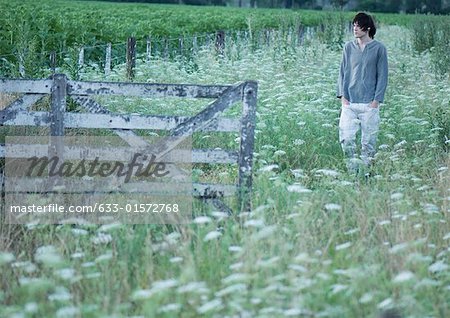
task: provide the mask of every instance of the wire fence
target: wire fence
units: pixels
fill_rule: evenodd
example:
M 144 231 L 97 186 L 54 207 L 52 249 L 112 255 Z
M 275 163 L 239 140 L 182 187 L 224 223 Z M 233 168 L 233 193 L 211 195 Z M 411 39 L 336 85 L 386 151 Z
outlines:
M 61 68 L 68 70 L 71 75 L 77 79 L 82 70 L 89 67 L 103 70 L 107 77 L 116 66 L 127 64 L 127 79 L 132 80 L 134 76 L 134 69 L 137 59 L 149 63 L 154 59 L 172 59 L 181 58 L 190 59 L 201 50 L 214 50 L 217 55 L 225 57 L 239 50 L 246 49 L 257 50 L 267 46 L 276 49 L 297 48 L 316 37 L 321 36 L 325 41 L 339 45 L 343 40 L 345 33 L 351 30 L 351 24 L 343 24 L 338 27 L 323 24 L 318 26 L 310 27 L 300 25 L 296 28 L 288 28 L 283 30 L 271 29 L 261 30 L 252 32 L 248 31 L 218 31 L 214 33 L 174 37 L 149 37 L 138 39 L 131 37 L 125 42 L 96 44 L 97 45 L 81 45 L 77 47 L 65 48 L 59 51 L 37 53 L 24 51 L 0 56 L 0 67 L 1 77 L 8 78 L 41 78 L 55 73 Z

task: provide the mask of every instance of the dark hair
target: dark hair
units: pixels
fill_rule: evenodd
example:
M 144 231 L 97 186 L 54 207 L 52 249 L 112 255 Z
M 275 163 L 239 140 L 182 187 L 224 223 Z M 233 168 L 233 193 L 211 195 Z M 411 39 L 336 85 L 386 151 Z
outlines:
M 371 15 L 365 14 L 367 13 L 359 12 L 353 19 L 353 24 L 357 24 L 363 31 L 369 31 L 369 37 L 373 39 L 376 33 L 376 28 L 375 23 Z

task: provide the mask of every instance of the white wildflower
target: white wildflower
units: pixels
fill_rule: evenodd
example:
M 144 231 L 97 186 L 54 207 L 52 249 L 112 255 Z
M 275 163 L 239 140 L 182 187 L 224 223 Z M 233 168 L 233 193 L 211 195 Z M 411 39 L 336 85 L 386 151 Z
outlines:
M 55 292 L 54 293 L 49 295 L 48 298 L 51 301 L 66 301 L 72 299 L 72 295 L 69 292 L 65 287 L 63 287 L 59 286 L 55 288 Z
M 258 267 L 267 268 L 272 266 L 276 264 L 280 259 L 280 257 L 276 256 L 271 258 L 263 260 L 259 260 L 256 264 Z
M 205 216 L 198 216 L 200 217 L 196 217 L 193 221 L 193 223 L 198 224 L 204 224 L 209 223 L 213 220 L 209 217 Z
M 212 213 L 211 211 L 211 216 L 213 216 L 215 218 L 219 221 L 220 221 L 229 217 L 228 213 L 224 212 L 217 211 L 213 211 Z
M 305 142 L 304 140 L 300 139 L 296 139 L 293 141 L 293 145 L 298 146 L 300 146 L 304 144 Z
M 348 287 L 347 285 L 339 284 L 335 284 L 331 286 L 332 288 L 331 292 L 332 294 L 336 294 L 342 291 L 347 289 Z
M 236 263 L 232 264 L 228 267 L 232 270 L 237 270 L 243 267 L 244 264 L 241 262 Z
M 72 306 L 66 306 L 68 307 L 63 307 L 58 309 L 56 312 L 56 316 L 57 318 L 62 317 L 60 318 L 73 317 L 79 317 L 81 313 L 80 309 L 76 307 Z
M 439 207 L 434 204 L 428 203 L 422 205 L 424 210 L 427 214 L 439 214 Z
M 202 293 L 202 294 L 210 292 L 208 291 L 210 290 L 206 287 L 206 283 L 204 282 L 190 282 L 185 285 L 178 287 L 177 292 L 181 294 L 184 293 Z
M 407 243 L 400 243 L 395 245 L 388 251 L 392 254 L 395 254 L 404 250 L 409 247 L 409 244 Z
M 142 300 L 149 299 L 153 294 L 153 292 L 149 289 L 140 289 L 142 290 L 137 290 L 132 293 L 131 298 L 133 300 Z
M 338 211 L 342 209 L 341 205 L 334 203 L 329 203 L 325 204 L 325 209 L 328 211 Z
M 91 238 L 91 242 L 96 245 L 105 244 L 107 244 L 112 241 L 112 236 L 109 234 L 99 232 L 96 237 Z
M 397 275 L 396 276 L 392 281 L 395 283 L 401 283 L 409 281 L 415 278 L 415 276 L 412 272 L 408 271 L 405 271 L 401 272 Z
M 94 273 L 89 273 L 84 275 L 84 278 L 87 279 L 96 279 L 101 277 L 102 276 L 100 272 L 92 272 Z
M 309 193 L 313 191 L 304 187 L 300 184 L 292 184 L 294 185 L 290 185 L 287 187 L 287 191 L 289 192 L 304 193 Z
M 75 236 L 85 236 L 89 234 L 89 232 L 87 230 L 83 229 L 76 228 L 72 228 L 71 231 Z
M 253 237 L 255 240 L 259 240 L 264 239 L 272 235 L 276 230 L 276 226 L 266 226 L 259 231 L 253 235 Z
M 348 242 L 338 245 L 335 247 L 336 251 L 343 250 L 348 248 L 352 246 L 352 243 L 351 242 Z
M 308 272 L 307 268 L 301 265 L 295 264 L 291 264 L 287 267 L 290 269 L 301 273 L 305 273 Z
M 448 269 L 449 269 L 449 265 L 442 261 L 438 261 L 429 266 L 428 270 L 431 272 L 435 273 L 445 271 Z
M 95 262 L 98 263 L 105 261 L 107 261 L 113 258 L 113 255 L 111 251 L 108 251 L 108 252 L 99 256 L 95 259 Z
M 206 242 L 209 241 L 219 238 L 222 234 L 220 232 L 216 231 L 212 231 L 208 233 L 207 233 L 203 240 L 204 241 Z
M 394 193 L 389 197 L 393 200 L 398 200 L 402 199 L 404 195 L 402 194 L 404 193 L 396 192 L 398 193 Z
M 365 304 L 370 303 L 373 299 L 373 295 L 370 293 L 366 293 L 364 294 L 363 294 L 359 300 L 360 303 Z
M 215 293 L 216 297 L 222 297 L 231 294 L 243 293 L 244 292 L 247 290 L 247 285 L 242 283 L 237 284 L 231 285 Z
M 178 285 L 178 281 L 174 279 L 171 279 L 167 280 L 157 281 L 152 284 L 151 292 L 154 294 L 177 286 Z
M 158 309 L 159 314 L 160 313 L 175 312 L 179 311 L 182 307 L 182 305 L 177 303 L 170 303 L 172 304 L 168 304 Z
M 60 264 L 63 261 L 61 257 L 54 246 L 50 245 L 46 245 L 48 246 L 42 246 L 37 249 L 35 255 L 35 260 L 49 266 Z
M 304 313 L 302 309 L 298 308 L 291 308 L 284 311 L 284 316 L 293 316 L 298 317 L 302 315 Z
M 73 268 L 63 268 L 65 269 L 60 269 L 55 272 L 56 276 L 60 277 L 61 279 L 68 280 L 72 279 L 75 275 L 76 272 L 75 271 Z
M 332 177 L 337 177 L 341 174 L 339 172 L 334 170 L 328 169 L 320 169 L 316 171 L 316 175 L 320 175 Z
M 234 273 L 222 279 L 222 281 L 224 284 L 228 284 L 232 283 L 245 281 L 249 279 L 251 277 L 247 274 L 241 273 Z
M 385 309 L 391 307 L 393 304 L 393 300 L 391 298 L 387 298 L 377 305 L 378 308 L 381 309 Z
M 172 263 L 179 263 L 183 261 L 183 258 L 181 257 L 173 257 L 169 259 L 169 262 Z
M 197 309 L 197 312 L 200 314 L 204 314 L 212 310 L 219 309 L 223 307 L 222 302 L 220 299 L 213 299 L 213 300 L 204 304 Z
M 71 257 L 71 258 L 75 259 L 82 258 L 86 255 L 85 254 L 84 252 L 76 252 L 72 254 Z
M 242 247 L 238 246 L 233 246 L 235 245 L 231 246 L 227 249 L 231 252 L 238 253 L 242 251 L 243 250 Z
M 254 227 L 259 228 L 264 227 L 264 220 L 260 219 L 250 219 L 252 220 L 248 220 L 244 223 L 244 227 Z
M 354 234 L 360 231 L 358 228 L 353 228 L 355 229 L 351 229 L 343 233 L 346 235 L 349 235 Z
M 115 223 L 107 224 L 102 225 L 101 227 L 97 229 L 97 232 L 107 232 L 112 231 L 118 229 L 119 229 L 124 225 L 120 224 L 122 223 L 116 222 Z
M 7 252 L 0 252 L 0 265 L 6 264 L 11 262 L 15 260 L 15 256 L 11 253 Z
M 33 302 L 31 302 L 26 304 L 25 305 L 25 312 L 32 314 L 36 313 L 37 312 L 39 307 L 37 303 Z
M 261 172 L 270 172 L 274 170 L 279 168 L 280 167 L 276 164 L 271 164 L 273 165 L 268 165 L 260 168 L 258 171 Z

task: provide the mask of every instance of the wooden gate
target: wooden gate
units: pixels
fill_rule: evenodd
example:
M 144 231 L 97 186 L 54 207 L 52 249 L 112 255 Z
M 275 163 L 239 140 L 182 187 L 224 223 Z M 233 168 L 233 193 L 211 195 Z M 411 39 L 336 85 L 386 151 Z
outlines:
M 56 74 L 51 79 L 33 80 L 0 79 L 0 93 L 12 93 L 22 95 L 0 111 L 0 126 L 38 126 L 49 127 L 51 136 L 64 136 L 64 128 L 103 129 L 112 129 L 114 133 L 131 145 L 147 143 L 132 130 L 166 130 L 171 137 L 191 135 L 197 131 L 238 132 L 240 141 L 238 151 L 229 151 L 218 149 L 192 149 L 192 163 L 219 164 L 236 164 L 238 169 L 237 183 L 232 185 L 203 183 L 193 183 L 193 196 L 212 203 L 215 207 L 230 213 L 232 211 L 220 200 L 225 196 L 238 194 L 240 210 L 249 210 L 251 206 L 252 174 L 255 121 L 257 98 L 257 83 L 253 81 L 242 82 L 235 85 L 201 85 L 104 82 L 70 81 L 64 74 Z M 215 99 L 202 110 L 192 117 L 127 114 L 119 114 L 113 113 L 93 99 L 94 95 L 117 95 L 159 98 L 168 97 L 206 99 Z M 242 114 L 240 120 L 221 117 L 222 112 L 239 102 L 242 104 Z M 51 106 L 49 111 L 33 111 L 29 108 L 46 95 L 51 95 Z M 86 113 L 73 112 L 66 110 L 68 96 L 87 111 Z M 0 145 L 0 159 L 6 155 L 5 145 Z M 2 176 L 2 190 L 5 181 Z

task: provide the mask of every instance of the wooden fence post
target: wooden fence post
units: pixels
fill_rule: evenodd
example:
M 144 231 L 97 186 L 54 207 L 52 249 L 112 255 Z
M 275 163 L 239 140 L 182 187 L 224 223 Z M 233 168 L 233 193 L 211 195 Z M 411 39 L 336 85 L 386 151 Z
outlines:
M 19 61 L 19 73 L 22 78 L 23 78 L 27 75 L 26 74 L 24 63 L 24 58 L 23 53 L 20 53 L 18 57 Z
M 169 42 L 167 38 L 165 38 L 163 42 L 164 44 L 164 50 L 163 55 L 164 59 L 168 59 L 169 55 Z
M 129 80 L 133 80 L 134 78 L 134 70 L 136 62 L 136 38 L 134 37 L 129 37 L 127 41 L 127 53 L 126 57 L 127 71 L 127 79 Z
M 198 46 L 197 35 L 194 35 L 193 39 L 192 48 L 193 53 L 197 53 L 198 49 Z
M 56 74 L 53 78 L 53 84 L 51 90 L 51 117 L 50 130 L 51 136 L 64 136 L 64 113 L 66 109 L 67 83 L 67 79 L 66 75 L 62 74 Z
M 299 25 L 298 30 L 298 36 L 297 34 L 298 40 L 298 46 L 303 45 L 305 36 L 305 27 L 303 25 Z
M 270 45 L 271 32 L 270 29 L 266 29 L 265 32 L 265 44 L 268 48 Z
M 53 83 L 51 89 L 51 104 L 50 141 L 49 158 L 55 157 L 58 158 L 56 170 L 57 172 L 63 163 L 64 158 L 63 154 L 64 150 L 64 143 L 62 138 L 64 135 L 64 115 L 66 108 L 67 86 L 67 77 L 63 74 L 55 74 L 53 78 Z M 56 185 L 60 183 L 59 179 L 53 179 L 53 185 Z
M 220 30 L 216 32 L 215 44 L 216 52 L 221 56 L 223 56 L 225 47 L 225 32 L 222 30 Z
M 146 40 L 146 61 L 147 63 L 150 62 L 151 58 L 152 45 L 151 41 L 151 37 L 149 35 Z
M 105 63 L 104 70 L 105 76 L 109 76 L 111 72 L 111 62 L 112 44 L 110 43 L 108 43 L 106 47 L 105 58 Z
M 184 40 L 182 36 L 179 36 L 179 52 L 180 56 L 182 56 L 184 51 Z
M 50 54 L 50 67 L 52 76 L 55 75 L 56 69 L 56 52 L 54 51 L 53 50 Z
M 78 60 L 78 68 L 80 71 L 83 67 L 84 63 L 84 47 L 81 47 L 79 51 Z
M 257 83 L 253 81 L 248 81 L 243 89 L 243 96 L 242 113 L 240 137 L 240 144 L 238 164 L 239 168 L 238 184 L 239 194 L 239 206 L 242 211 L 251 211 L 251 205 L 252 180 L 253 162 L 253 154 L 255 130 L 256 111 L 257 93 Z

